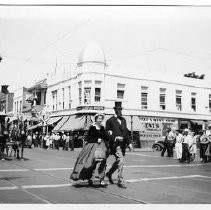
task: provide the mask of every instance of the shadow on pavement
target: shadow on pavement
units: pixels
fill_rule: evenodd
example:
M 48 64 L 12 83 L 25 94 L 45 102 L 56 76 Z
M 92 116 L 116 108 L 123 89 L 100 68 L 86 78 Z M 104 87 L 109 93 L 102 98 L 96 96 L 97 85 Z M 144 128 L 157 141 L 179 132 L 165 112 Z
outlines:
M 1 177 L 0 180 L 4 180 L 8 181 L 16 179 L 27 178 L 25 177 Z
M 11 161 L 16 160 L 21 161 L 21 159 L 17 159 L 16 157 L 5 157 L 6 162 L 7 161 Z M 26 158 L 23 158 L 22 162 L 23 161 L 27 161 L 31 159 Z
M 78 188 L 104 188 L 106 187 L 102 187 L 99 182 L 95 183 L 95 181 L 91 187 L 88 183 L 89 182 L 80 182 L 82 183 L 77 183 L 72 185 L 73 187 Z

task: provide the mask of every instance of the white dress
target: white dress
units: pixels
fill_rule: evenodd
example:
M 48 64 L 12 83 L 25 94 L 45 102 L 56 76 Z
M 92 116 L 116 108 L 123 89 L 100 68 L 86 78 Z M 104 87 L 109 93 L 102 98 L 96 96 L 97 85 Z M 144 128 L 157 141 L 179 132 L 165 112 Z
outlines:
M 182 157 L 182 143 L 184 138 L 182 134 L 179 133 L 177 137 L 176 135 L 176 141 L 175 145 L 176 157 L 177 159 L 181 159 Z
M 189 142 L 189 146 L 190 150 L 188 151 L 192 154 L 196 154 L 197 150 L 196 141 L 197 143 L 197 136 L 195 136 L 193 137 L 191 142 Z

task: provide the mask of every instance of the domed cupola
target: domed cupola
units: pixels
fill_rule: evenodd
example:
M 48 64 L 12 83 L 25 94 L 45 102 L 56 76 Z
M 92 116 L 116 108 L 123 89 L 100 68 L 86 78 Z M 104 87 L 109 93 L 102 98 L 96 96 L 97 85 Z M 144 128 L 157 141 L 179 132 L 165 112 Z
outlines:
M 79 55 L 77 65 L 78 67 L 83 65 L 84 64 L 89 64 L 87 63 L 94 64 L 100 64 L 106 66 L 106 61 L 105 54 L 101 47 L 98 44 L 94 43 L 91 42 L 91 43 L 86 44 L 80 52 Z

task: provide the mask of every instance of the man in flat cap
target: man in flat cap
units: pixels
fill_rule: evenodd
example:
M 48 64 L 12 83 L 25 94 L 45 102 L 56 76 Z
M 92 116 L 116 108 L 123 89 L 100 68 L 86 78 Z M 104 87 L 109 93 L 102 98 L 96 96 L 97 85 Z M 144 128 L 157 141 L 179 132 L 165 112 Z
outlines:
M 114 106 L 115 115 L 108 119 L 106 123 L 106 132 L 107 130 L 109 136 L 109 140 L 110 154 L 115 156 L 115 161 L 112 165 L 110 169 L 106 174 L 111 184 L 114 184 L 112 177 L 112 175 L 118 168 L 118 187 L 122 188 L 126 188 L 123 178 L 123 172 L 124 158 L 127 145 L 129 145 L 130 149 L 132 149 L 131 139 L 127 128 L 126 121 L 122 116 L 122 109 L 121 102 L 115 102 L 115 108 Z

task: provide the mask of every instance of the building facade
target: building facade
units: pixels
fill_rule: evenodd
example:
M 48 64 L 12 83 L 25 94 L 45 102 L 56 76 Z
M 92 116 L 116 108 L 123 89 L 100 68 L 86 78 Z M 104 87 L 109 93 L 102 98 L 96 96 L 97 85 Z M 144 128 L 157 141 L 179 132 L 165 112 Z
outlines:
M 72 74 L 67 74 L 55 73 L 55 75 L 48 77 L 47 81 L 48 87 L 46 95 L 46 109 L 48 113 L 51 113 L 51 117 L 68 116 L 75 114 L 103 112 L 107 115 L 106 119 L 111 116 L 114 112 L 113 108 L 115 101 L 122 102 L 123 110 L 123 115 L 125 116 L 129 130 L 138 132 L 140 137 L 141 145 L 144 146 L 150 145 L 156 140 L 162 139 L 165 135 L 167 127 L 172 127 L 181 128 L 190 127 L 194 129 L 204 129 L 211 119 L 211 85 L 204 80 L 182 77 L 170 77 L 169 75 L 151 74 L 147 72 L 139 77 L 119 75 L 107 72 L 108 68 L 103 50 L 97 45 L 92 43 L 87 45 L 80 53 L 78 59 L 77 66 Z

